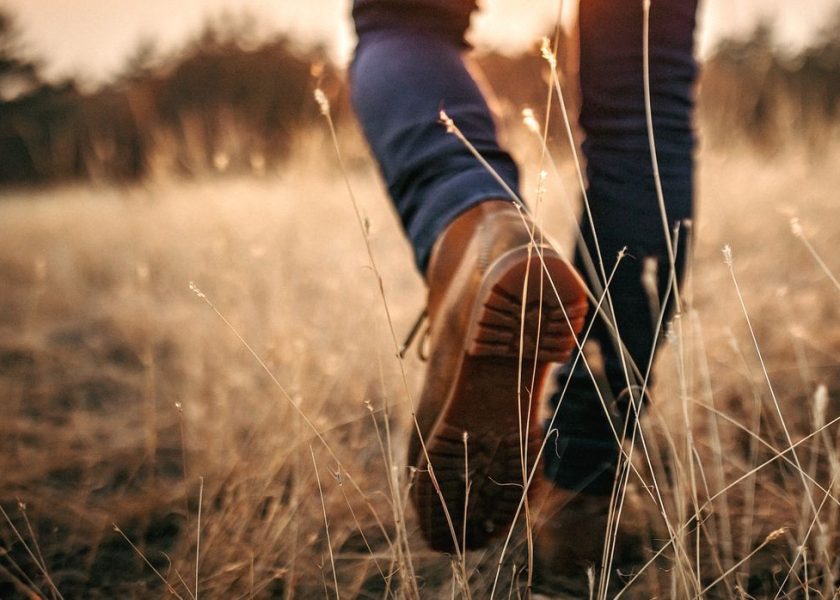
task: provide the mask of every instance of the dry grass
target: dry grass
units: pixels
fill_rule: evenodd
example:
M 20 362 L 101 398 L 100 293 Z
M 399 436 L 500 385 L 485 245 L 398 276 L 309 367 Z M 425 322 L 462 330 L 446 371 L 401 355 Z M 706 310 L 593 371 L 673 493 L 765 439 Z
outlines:
M 393 493 L 405 494 L 404 433 L 409 425 L 407 397 L 378 289 L 349 199 L 325 138 L 313 137 L 310 148 L 282 173 L 259 179 L 209 179 L 195 183 L 162 181 L 135 188 L 67 188 L 5 193 L 0 206 L 0 391 L 5 414 L 0 423 L 0 503 L 11 521 L 0 521 L 0 597 L 165 597 L 170 589 L 183 598 L 255 597 L 439 597 L 464 594 L 463 571 L 474 599 L 487 596 L 495 575 L 499 547 L 468 555 L 463 566 L 425 550 L 409 510 L 405 524 Z M 699 218 L 690 281 L 683 292 L 689 306 L 662 351 L 655 402 L 643 428 L 680 553 L 669 550 L 626 595 L 680 597 L 704 591 L 706 597 L 774 597 L 796 558 L 782 593 L 805 597 L 802 577 L 811 579 L 810 597 L 829 597 L 836 579 L 840 426 L 833 424 L 795 449 L 804 475 L 778 454 L 788 446 L 767 383 L 769 379 L 794 443 L 840 414 L 840 327 L 838 290 L 788 223 L 798 215 L 806 238 L 836 277 L 840 262 L 831 252 L 840 240 L 834 203 L 840 177 L 831 164 L 810 164 L 795 147 L 769 160 L 737 148 L 701 155 Z M 407 331 L 425 299 L 421 281 L 370 162 L 351 168 L 351 183 L 370 222 L 370 238 L 397 333 Z M 570 232 L 559 182 L 550 176 L 545 201 L 547 230 L 566 242 Z M 524 593 L 522 539 L 514 535 L 515 547 L 502 568 L 499 598 Z M 765 379 L 721 246 L 732 246 L 735 275 L 768 372 Z M 412 355 L 405 362 L 409 388 L 416 390 L 424 366 Z M 521 162 L 534 165 L 540 149 L 521 143 Z M 575 189 L 574 167 L 559 166 L 566 190 Z M 231 327 L 188 287 L 194 281 Z M 276 383 L 231 329 L 239 333 L 276 379 Z M 774 457 L 778 457 L 722 494 L 718 492 Z M 772 531 L 786 530 L 752 555 Z M 808 495 L 820 512 L 815 521 Z

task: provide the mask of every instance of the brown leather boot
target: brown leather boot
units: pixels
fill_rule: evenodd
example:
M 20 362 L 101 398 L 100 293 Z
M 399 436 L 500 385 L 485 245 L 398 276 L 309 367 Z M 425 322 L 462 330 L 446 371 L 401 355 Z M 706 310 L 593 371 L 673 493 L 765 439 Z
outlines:
M 541 490 L 541 498 L 535 498 L 531 505 L 537 516 L 537 524 L 534 531 L 535 589 L 542 593 L 549 593 L 558 598 L 583 598 L 598 595 L 598 588 L 603 572 L 603 553 L 610 510 L 610 496 L 589 494 L 569 491 L 546 484 Z M 614 594 L 623 587 L 624 579 L 641 567 L 650 551 L 652 533 L 646 513 L 637 492 L 631 487 L 626 491 L 620 516 L 613 554 L 610 559 L 610 578 L 607 593 Z
M 543 433 L 536 417 L 543 379 L 550 363 L 567 361 L 584 320 L 587 306 L 583 282 L 572 267 L 550 247 L 541 247 L 542 262 L 534 249 L 529 250 L 531 238 L 518 210 L 506 201 L 486 201 L 463 213 L 443 231 L 433 250 L 427 275 L 430 328 L 429 363 L 416 417 L 425 448 L 415 428 L 410 443 L 408 461 L 419 468 L 412 493 L 422 532 L 433 549 L 445 551 L 483 547 L 493 536 L 506 530 L 516 511 L 523 489 L 522 455 L 535 456 Z M 445 500 L 445 511 L 437 487 Z

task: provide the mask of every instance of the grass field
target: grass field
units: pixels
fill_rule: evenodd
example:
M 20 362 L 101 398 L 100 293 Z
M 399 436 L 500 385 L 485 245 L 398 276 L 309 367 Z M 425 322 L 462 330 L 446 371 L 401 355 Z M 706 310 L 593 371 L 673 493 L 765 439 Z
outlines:
M 0 206 L 0 487 L 0 597 L 129 598 L 488 597 L 502 545 L 468 555 L 464 566 L 425 549 L 406 499 L 405 435 L 410 415 L 405 383 L 415 395 L 425 366 L 410 352 L 403 380 L 377 285 L 345 186 L 325 137 L 314 133 L 308 145 L 282 172 L 257 178 L 209 176 L 194 182 L 159 180 L 135 187 L 81 186 L 2 192 Z M 700 152 L 699 204 L 686 307 L 660 354 L 654 404 L 643 422 L 664 507 L 677 534 L 673 543 L 624 597 L 834 597 L 840 545 L 840 397 L 840 304 L 837 203 L 840 174 L 830 157 L 840 149 L 832 143 L 818 155 L 798 145 L 764 157 L 745 147 L 705 148 Z M 365 214 L 395 331 L 402 337 L 424 305 L 424 288 L 372 164 L 357 149 L 349 177 Z M 576 184 L 570 165 L 562 164 L 563 184 L 549 177 L 545 207 L 546 229 L 568 246 L 572 227 L 564 204 Z M 519 535 L 502 566 L 498 598 L 524 595 L 523 546 Z M 720 250 L 725 244 L 732 247 L 732 273 Z M 522 148 L 522 161 L 530 165 L 537 149 Z M 785 429 L 795 443 L 818 430 L 789 453 Z M 793 217 L 800 218 L 801 236 L 790 229 Z

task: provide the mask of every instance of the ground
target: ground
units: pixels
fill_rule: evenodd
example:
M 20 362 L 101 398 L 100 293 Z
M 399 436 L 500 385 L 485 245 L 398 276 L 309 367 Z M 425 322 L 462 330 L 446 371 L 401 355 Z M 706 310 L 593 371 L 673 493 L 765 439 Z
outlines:
M 0 597 L 141 598 L 334 596 L 365 597 L 489 595 L 503 543 L 466 557 L 463 565 L 425 549 L 406 498 L 405 435 L 424 365 L 411 351 L 400 368 L 390 326 L 400 341 L 424 305 L 424 288 L 370 160 L 359 148 L 350 156 L 349 178 L 365 219 L 391 319 L 390 324 L 347 189 L 326 136 L 314 133 L 307 147 L 280 172 L 257 177 L 209 175 L 194 181 L 161 179 L 134 186 L 80 185 L 2 191 L 0 206 L 0 445 Z M 840 174 L 830 159 L 837 143 L 816 150 L 796 144 L 771 156 L 743 145 L 701 148 L 694 253 L 682 314 L 672 326 L 657 366 L 655 401 L 643 425 L 658 492 L 645 500 L 656 515 L 652 496 L 661 497 L 680 552 L 666 551 L 647 576 L 628 588 L 627 596 L 690 597 L 713 585 L 705 597 L 772 596 L 781 588 L 798 598 L 808 579 L 812 596 L 830 593 L 838 575 L 833 560 L 838 529 L 838 425 L 840 389 L 840 294 L 836 200 Z M 576 183 L 571 164 L 564 160 L 548 179 L 543 211 L 546 229 L 567 246 L 572 228 L 565 205 Z M 500 570 L 497 598 L 525 593 L 524 537 L 517 534 Z M 821 429 L 786 455 L 786 430 L 794 443 Z M 536 149 L 520 151 L 525 164 L 535 164 Z M 730 245 L 732 271 L 720 250 Z

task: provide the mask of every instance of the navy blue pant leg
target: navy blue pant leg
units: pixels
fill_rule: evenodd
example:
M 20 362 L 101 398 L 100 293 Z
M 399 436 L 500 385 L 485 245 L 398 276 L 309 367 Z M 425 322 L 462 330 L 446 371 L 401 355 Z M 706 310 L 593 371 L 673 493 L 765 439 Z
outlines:
M 582 95 L 580 122 L 585 134 L 583 149 L 587 163 L 588 199 L 607 277 L 611 273 L 621 249 L 627 247 L 627 256 L 620 262 L 610 289 L 618 331 L 630 356 L 644 375 L 654 351 L 657 318 L 642 278 L 645 261 L 655 261 L 660 306 L 665 298 L 670 271 L 667 243 L 656 193 L 645 113 L 643 78 L 643 0 L 582 0 L 580 8 L 580 75 Z M 650 15 L 650 79 L 654 132 L 669 229 L 692 216 L 694 135 L 692 126 L 693 91 L 696 74 L 693 39 L 697 0 L 653 0 Z M 572 361 L 558 371 L 558 391 L 569 385 L 554 422 L 549 425 L 551 440 L 546 458 L 547 475 L 562 487 L 598 493 L 608 493 L 613 483 L 619 449 L 588 373 L 580 360 L 572 372 Z M 591 337 L 602 351 L 608 397 L 619 395 L 628 382 L 613 335 L 602 319 L 591 312 L 588 320 L 594 320 Z M 687 234 L 683 229 L 675 248 L 678 279 L 683 273 Z M 594 261 L 598 263 L 590 222 L 584 217 L 581 231 Z M 623 427 L 628 406 L 615 407 L 615 424 Z M 580 252 L 575 261 L 580 273 L 587 273 Z M 552 408 L 560 401 L 559 391 L 551 397 Z M 640 383 L 631 375 L 630 384 Z M 599 268 L 598 281 L 604 286 Z
M 448 133 L 439 120 L 440 109 L 444 110 L 510 188 L 517 191 L 518 173 L 514 160 L 498 145 L 494 123 L 486 101 L 465 67 L 461 55 L 467 47 L 463 37 L 476 3 L 472 0 L 355 0 L 353 12 L 359 41 L 351 68 L 352 101 L 403 225 L 412 244 L 419 269 L 424 273 L 431 249 L 440 232 L 458 215 L 478 203 L 490 199 L 509 199 L 509 194 L 454 135 Z

